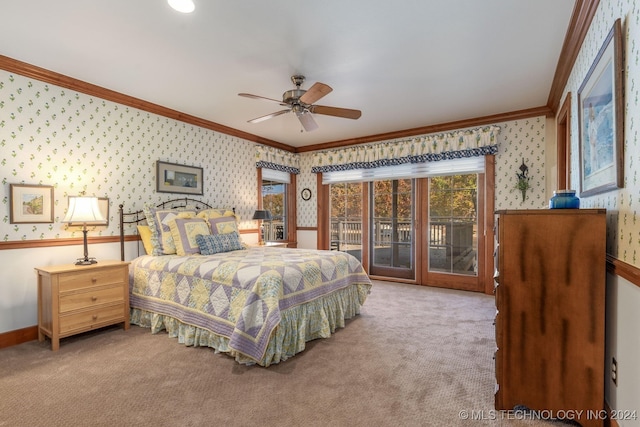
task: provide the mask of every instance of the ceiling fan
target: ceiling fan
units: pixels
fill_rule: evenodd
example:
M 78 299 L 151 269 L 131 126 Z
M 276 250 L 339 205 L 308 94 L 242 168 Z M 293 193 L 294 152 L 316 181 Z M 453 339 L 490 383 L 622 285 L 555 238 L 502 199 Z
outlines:
M 333 90 L 330 86 L 319 82 L 314 83 L 308 91 L 300 88 L 304 81 L 305 77 L 301 75 L 295 75 L 290 78 L 296 88 L 283 93 L 281 101 L 274 99 L 246 93 L 238 93 L 239 96 L 270 101 L 275 102 L 288 108 L 247 121 L 250 123 L 257 123 L 292 111 L 295 113 L 303 127 L 308 132 L 313 131 L 319 127 L 313 118 L 311 113 L 353 119 L 357 119 L 362 115 L 360 110 L 349 109 L 318 105 L 313 104 Z

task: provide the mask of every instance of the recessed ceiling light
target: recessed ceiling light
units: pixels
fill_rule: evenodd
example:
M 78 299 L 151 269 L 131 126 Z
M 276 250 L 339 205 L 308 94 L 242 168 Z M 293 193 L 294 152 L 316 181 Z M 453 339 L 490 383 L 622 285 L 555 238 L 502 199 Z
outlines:
M 194 11 L 195 7 L 195 6 L 192 0 L 168 0 L 168 4 L 174 9 L 177 11 L 184 13 L 190 13 Z

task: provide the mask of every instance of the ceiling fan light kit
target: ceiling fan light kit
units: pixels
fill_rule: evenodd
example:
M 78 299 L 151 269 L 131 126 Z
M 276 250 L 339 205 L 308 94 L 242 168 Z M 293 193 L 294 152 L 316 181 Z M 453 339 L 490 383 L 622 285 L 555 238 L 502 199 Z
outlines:
M 168 4 L 175 10 L 182 13 L 190 13 L 194 11 L 195 9 L 195 5 L 193 1 L 191 0 L 168 0 Z
M 290 78 L 292 82 L 297 88 L 283 92 L 282 101 L 274 99 L 246 93 L 240 93 L 237 95 L 245 97 L 265 100 L 277 103 L 288 108 L 263 116 L 253 119 L 247 121 L 250 123 L 258 123 L 271 118 L 293 111 L 296 115 L 305 131 L 309 132 L 318 128 L 317 124 L 313 118 L 312 114 L 318 114 L 351 119 L 358 119 L 361 115 L 361 111 L 357 110 L 334 107 L 315 105 L 314 103 L 328 94 L 332 91 L 331 87 L 323 83 L 317 82 L 313 84 L 309 90 L 300 89 L 306 77 L 299 75 L 295 75 Z

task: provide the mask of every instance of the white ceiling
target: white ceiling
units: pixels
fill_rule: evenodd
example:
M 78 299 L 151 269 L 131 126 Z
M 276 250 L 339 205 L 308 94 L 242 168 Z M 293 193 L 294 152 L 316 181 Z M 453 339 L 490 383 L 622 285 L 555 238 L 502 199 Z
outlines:
M 1 0 L 0 54 L 213 122 L 296 147 L 367 136 L 531 108 L 546 105 L 575 0 L 296 0 L 194 0 L 197 9 L 191 14 L 181 14 L 170 8 L 165 0 Z M 314 115 L 320 129 L 303 133 L 295 114 L 285 114 L 254 125 L 246 121 L 283 109 L 276 103 L 239 97 L 240 91 L 280 100 L 284 91 L 294 88 L 289 76 L 300 73 L 307 77 L 303 90 L 319 80 L 334 89 L 317 104 L 362 110 L 362 118 L 354 120 Z

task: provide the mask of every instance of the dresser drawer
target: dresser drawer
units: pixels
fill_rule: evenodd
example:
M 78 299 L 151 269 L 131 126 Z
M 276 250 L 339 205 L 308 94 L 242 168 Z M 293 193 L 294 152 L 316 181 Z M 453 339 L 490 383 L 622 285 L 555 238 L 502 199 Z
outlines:
M 103 307 L 92 310 L 82 311 L 60 316 L 60 337 L 74 333 L 80 330 L 89 330 L 109 324 L 113 324 L 120 320 L 125 321 L 125 317 L 124 304 L 118 304 L 110 306 Z
M 100 286 L 112 284 L 121 284 L 126 281 L 126 279 L 123 268 L 117 267 L 106 268 L 91 270 L 85 272 L 63 273 L 59 275 L 59 288 L 60 292 L 64 292 L 83 289 L 96 286 Z
M 60 294 L 59 307 L 60 313 L 63 313 L 79 309 L 88 308 L 110 303 L 123 302 L 124 298 L 123 292 L 123 288 L 121 284 L 117 284 L 106 287 L 90 288 L 80 292 Z

